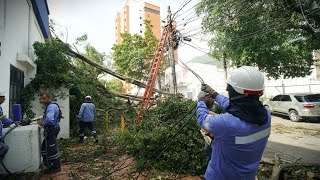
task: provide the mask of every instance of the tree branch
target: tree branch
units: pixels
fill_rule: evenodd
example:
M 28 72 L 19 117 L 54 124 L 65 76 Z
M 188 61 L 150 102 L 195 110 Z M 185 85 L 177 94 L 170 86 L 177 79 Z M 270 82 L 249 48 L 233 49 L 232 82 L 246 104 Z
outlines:
M 121 75 L 111 70 L 106 67 L 95 62 L 76 52 L 70 49 L 69 48 L 69 52 L 67 52 L 67 54 L 73 57 L 78 58 L 82 60 L 92 66 L 113 76 L 118 78 L 119 79 L 123 80 L 141 87 L 145 87 L 146 85 L 146 84 L 134 79 L 127 77 Z M 152 90 L 161 94 L 171 94 L 171 93 L 159 90 L 155 88 Z

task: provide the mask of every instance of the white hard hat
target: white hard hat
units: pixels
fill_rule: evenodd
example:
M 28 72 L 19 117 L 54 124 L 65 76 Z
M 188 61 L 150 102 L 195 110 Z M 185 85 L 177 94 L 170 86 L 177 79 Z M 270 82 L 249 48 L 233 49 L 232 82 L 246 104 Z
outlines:
M 227 83 L 231 85 L 236 92 L 240 94 L 255 95 L 259 95 L 263 94 L 264 86 L 264 77 L 262 73 L 257 69 L 255 67 L 249 66 L 243 66 L 239 68 L 234 70 L 229 78 Z
M 91 96 L 86 96 L 85 99 L 91 99 Z
M 4 92 L 2 91 L 0 91 L 0 97 L 5 97 L 6 96 Z

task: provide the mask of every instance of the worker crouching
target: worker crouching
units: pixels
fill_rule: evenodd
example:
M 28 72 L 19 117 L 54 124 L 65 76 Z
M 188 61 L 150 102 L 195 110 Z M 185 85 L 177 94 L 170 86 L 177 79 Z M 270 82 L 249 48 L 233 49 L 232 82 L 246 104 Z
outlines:
M 0 160 L 2 160 L 5 156 L 7 153 L 9 149 L 9 146 L 3 143 L 3 136 L 2 131 L 3 125 L 8 126 L 12 124 L 13 122 L 12 120 L 7 118 L 3 113 L 3 111 L 1 106 L 2 102 L 3 104 L 5 100 L 5 93 L 0 91 Z

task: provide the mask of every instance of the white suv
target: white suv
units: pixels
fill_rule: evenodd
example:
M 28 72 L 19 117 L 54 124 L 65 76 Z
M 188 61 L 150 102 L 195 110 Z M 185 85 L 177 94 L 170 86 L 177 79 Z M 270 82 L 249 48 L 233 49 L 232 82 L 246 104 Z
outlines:
M 274 97 L 269 100 L 263 101 L 263 105 L 273 113 L 288 115 L 291 120 L 292 121 L 297 122 L 301 120 L 303 118 L 309 118 L 313 119 L 320 120 L 320 94 L 302 93 L 298 94 L 281 94 Z

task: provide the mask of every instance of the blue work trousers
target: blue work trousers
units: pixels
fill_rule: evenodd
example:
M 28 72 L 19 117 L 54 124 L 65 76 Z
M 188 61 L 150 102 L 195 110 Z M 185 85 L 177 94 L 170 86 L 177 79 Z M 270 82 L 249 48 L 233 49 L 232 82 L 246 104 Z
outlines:
M 44 164 L 47 168 L 52 169 L 58 169 L 61 167 L 60 156 L 58 149 L 57 140 L 57 136 L 60 131 L 60 126 L 58 125 L 49 125 L 44 127 L 44 135 L 45 139 L 43 140 L 41 150 Z

